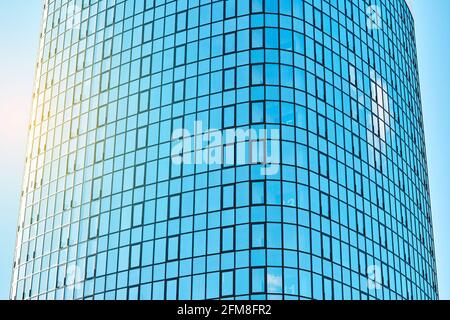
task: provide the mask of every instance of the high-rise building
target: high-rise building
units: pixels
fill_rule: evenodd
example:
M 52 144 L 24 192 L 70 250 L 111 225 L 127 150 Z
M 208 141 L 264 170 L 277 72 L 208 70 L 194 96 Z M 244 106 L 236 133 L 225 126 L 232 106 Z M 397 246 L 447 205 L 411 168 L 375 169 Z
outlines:
M 413 19 L 405 0 L 83 0 L 46 0 L 37 69 L 11 294 L 12 299 L 438 299 L 427 167 Z

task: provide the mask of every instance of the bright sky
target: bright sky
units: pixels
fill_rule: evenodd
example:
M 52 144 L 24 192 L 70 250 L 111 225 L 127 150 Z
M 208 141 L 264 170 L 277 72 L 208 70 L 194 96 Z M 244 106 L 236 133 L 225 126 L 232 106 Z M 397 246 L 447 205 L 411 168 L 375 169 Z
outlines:
M 40 29 L 40 24 L 43 1 L 39 0 L 0 0 L 0 40 L 1 44 L 0 57 L 0 299 L 8 299 L 10 282 L 20 197 L 21 183 L 23 175 L 27 137 L 27 126 L 31 105 L 34 71 L 38 48 Z
M 450 133 L 450 61 L 449 57 L 450 51 L 450 0 L 415 0 L 413 6 L 416 22 L 416 30 L 423 108 L 431 191 L 433 220 L 435 239 L 440 297 L 442 299 L 450 299 L 450 252 L 449 248 L 450 236 L 449 228 L 450 224 L 450 215 L 449 211 L 450 205 L 450 145 L 449 141 Z
M 24 166 L 28 120 L 31 101 L 35 63 L 36 59 L 43 0 L 0 0 L 0 40 L 2 45 L 0 52 L 0 234 L 0 299 L 8 299 L 15 239 L 15 235 L 19 206 L 19 198 Z M 420 71 L 430 179 L 431 183 L 433 215 L 440 290 L 441 298 L 450 299 L 450 251 L 447 246 L 450 241 L 450 233 L 448 229 L 450 225 L 450 172 L 449 168 L 450 146 L 448 139 L 450 135 L 450 18 L 450 0 L 415 0 L 413 6 L 415 14 Z

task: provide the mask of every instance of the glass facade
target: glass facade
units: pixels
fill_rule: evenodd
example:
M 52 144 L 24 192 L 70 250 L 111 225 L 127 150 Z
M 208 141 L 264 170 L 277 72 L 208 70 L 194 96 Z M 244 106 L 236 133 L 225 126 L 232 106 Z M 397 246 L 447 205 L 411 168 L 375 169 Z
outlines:
M 11 299 L 438 299 L 432 224 L 413 19 L 405 0 L 72 0 L 46 0 L 45 5 L 17 241 Z M 263 174 L 261 162 L 235 163 L 175 163 L 173 131 L 191 127 L 200 121 L 204 129 L 271 129 L 279 133 L 279 168 L 272 174 Z M 252 145 L 252 135 L 234 139 L 225 148 Z

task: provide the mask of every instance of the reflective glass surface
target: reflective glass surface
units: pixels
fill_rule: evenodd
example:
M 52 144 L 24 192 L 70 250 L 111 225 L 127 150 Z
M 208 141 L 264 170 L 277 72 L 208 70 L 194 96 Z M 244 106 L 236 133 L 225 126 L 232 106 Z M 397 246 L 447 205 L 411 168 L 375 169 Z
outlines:
M 404 0 L 177 0 L 46 0 L 45 5 L 28 148 L 11 297 L 19 299 L 434 299 L 438 298 L 432 224 L 413 18 Z M 262 174 L 263 163 L 174 162 L 172 132 L 182 128 L 191 130 L 200 121 L 204 129 L 269 129 L 279 133 L 280 168 L 270 174 Z M 253 137 L 246 135 L 224 146 L 250 146 Z M 209 148 L 196 145 L 200 152 Z

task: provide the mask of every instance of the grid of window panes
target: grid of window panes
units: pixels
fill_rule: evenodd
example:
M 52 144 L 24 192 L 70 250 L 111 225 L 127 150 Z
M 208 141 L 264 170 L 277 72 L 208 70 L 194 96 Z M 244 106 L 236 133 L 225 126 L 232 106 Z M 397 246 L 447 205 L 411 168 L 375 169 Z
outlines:
M 25 178 L 11 298 L 22 299 L 436 299 L 437 288 L 428 181 L 415 46 L 413 19 L 404 0 L 177 0 L 46 0 Z M 268 128 L 281 130 L 282 167 L 275 176 L 261 176 L 259 165 L 176 165 L 171 162 L 171 132 L 178 128 L 190 128 L 197 119 L 207 128 Z

